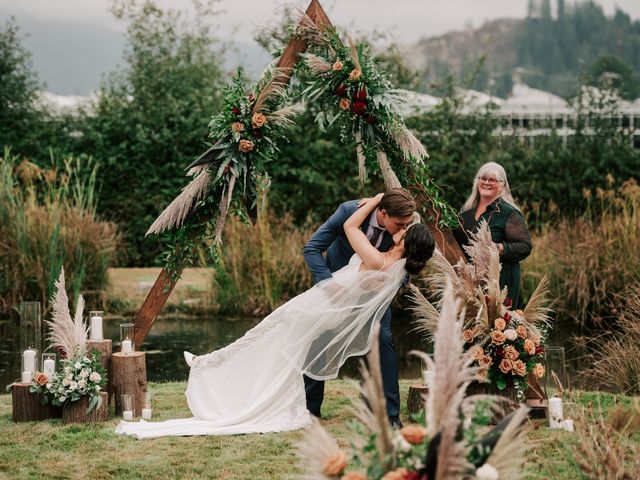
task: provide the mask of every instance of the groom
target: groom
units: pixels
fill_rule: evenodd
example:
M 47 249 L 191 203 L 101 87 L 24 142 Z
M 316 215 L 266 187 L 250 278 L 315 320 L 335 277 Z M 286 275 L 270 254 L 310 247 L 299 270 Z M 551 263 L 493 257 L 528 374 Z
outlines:
M 358 209 L 358 200 L 352 200 L 341 204 L 331 217 L 321 225 L 304 247 L 304 257 L 316 283 L 331 277 L 332 273 L 347 265 L 354 252 L 344 232 L 343 223 Z M 392 236 L 400 230 L 405 229 L 411 224 L 416 207 L 415 199 L 406 189 L 397 188 L 385 193 L 378 207 L 362 225 L 361 228 L 373 246 L 385 253 L 393 244 Z M 392 428 L 402 428 L 399 417 L 400 407 L 400 399 L 398 379 L 398 360 L 391 333 L 391 307 L 388 307 L 381 320 L 380 337 L 380 358 L 384 391 L 389 418 Z M 319 417 L 324 394 L 324 381 L 317 381 L 304 375 L 307 407 L 312 414 Z

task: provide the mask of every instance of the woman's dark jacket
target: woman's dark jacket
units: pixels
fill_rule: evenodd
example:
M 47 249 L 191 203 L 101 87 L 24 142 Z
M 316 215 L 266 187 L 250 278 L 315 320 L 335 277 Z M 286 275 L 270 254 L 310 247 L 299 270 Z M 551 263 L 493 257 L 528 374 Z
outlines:
M 482 219 L 488 222 L 493 242 L 503 244 L 504 250 L 500 257 L 501 265 L 500 288 L 508 287 L 508 297 L 512 300 L 514 308 L 520 308 L 520 267 L 519 262 L 525 259 L 530 254 L 532 247 L 531 238 L 526 224 L 522 215 L 515 207 L 500 197 L 488 205 L 486 210 L 476 221 L 475 216 L 475 207 L 465 211 L 460 214 L 461 227 L 454 229 L 454 235 L 461 247 L 469 244 L 469 238 L 471 234 L 476 232 Z

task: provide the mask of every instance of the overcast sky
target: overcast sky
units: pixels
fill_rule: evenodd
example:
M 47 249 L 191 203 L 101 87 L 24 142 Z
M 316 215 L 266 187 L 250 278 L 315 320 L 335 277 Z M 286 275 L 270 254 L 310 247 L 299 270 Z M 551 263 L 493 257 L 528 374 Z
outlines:
M 421 38 L 441 34 L 454 29 L 462 29 L 467 25 L 480 26 L 485 20 L 506 17 L 525 17 L 528 0 L 320 0 L 334 23 L 347 26 L 354 26 L 363 32 L 376 28 L 392 32 L 396 40 L 409 43 Z M 123 29 L 113 19 L 107 8 L 109 0 L 0 0 L 2 9 L 18 16 L 23 13 L 47 19 L 77 20 L 89 24 L 98 24 L 118 29 Z M 220 25 L 219 35 L 228 36 L 235 29 L 234 39 L 245 42 L 251 41 L 253 33 L 257 27 L 271 24 L 279 15 L 284 5 L 296 5 L 306 9 L 309 0 L 286 1 L 278 0 L 222 0 L 217 4 L 223 12 L 216 18 Z M 612 15 L 617 6 L 631 15 L 634 20 L 640 18 L 640 0 L 597 0 L 598 4 L 602 5 L 607 15 Z M 159 4 L 181 8 L 189 5 L 189 0 L 160 0 Z M 575 3 L 570 0 L 566 4 Z

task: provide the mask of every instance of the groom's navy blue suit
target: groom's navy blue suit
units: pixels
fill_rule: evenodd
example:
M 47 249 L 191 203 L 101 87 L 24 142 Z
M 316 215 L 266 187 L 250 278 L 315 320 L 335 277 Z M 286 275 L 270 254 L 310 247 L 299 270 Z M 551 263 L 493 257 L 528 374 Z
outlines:
M 314 277 L 315 283 L 331 277 L 332 273 L 347 265 L 354 252 L 344 232 L 343 226 L 345 221 L 358 209 L 356 200 L 343 203 L 325 223 L 321 225 L 304 247 L 304 258 Z M 398 380 L 398 366 L 397 355 L 391 333 L 391 308 L 389 307 L 385 312 L 381 320 L 380 339 L 380 359 L 382 372 L 384 393 L 386 398 L 388 416 L 395 417 L 399 415 L 400 400 Z M 315 380 L 304 376 L 307 407 L 312 414 L 319 416 L 324 394 L 324 382 Z M 387 252 L 393 243 L 392 236 L 385 230 L 378 251 Z M 361 229 L 366 235 L 369 225 L 371 216 L 362 224 Z

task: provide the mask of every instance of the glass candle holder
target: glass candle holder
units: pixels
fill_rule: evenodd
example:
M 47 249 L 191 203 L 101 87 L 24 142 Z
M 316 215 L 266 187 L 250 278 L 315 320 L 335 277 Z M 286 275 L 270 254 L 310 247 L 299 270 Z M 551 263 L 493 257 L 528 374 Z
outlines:
M 104 340 L 103 331 L 103 311 L 90 311 L 90 340 Z
M 21 372 L 30 371 L 32 375 L 39 370 L 39 358 L 38 354 L 41 350 L 42 324 L 40 302 L 20 302 L 20 350 L 22 357 L 22 368 Z
M 545 361 L 545 371 L 544 382 L 546 391 L 548 398 L 558 397 L 562 397 L 561 388 L 565 390 L 570 387 L 566 371 L 565 355 L 565 351 L 564 347 L 556 346 L 546 346 L 544 355 Z
M 130 394 L 124 394 L 121 396 L 122 406 L 122 412 L 123 420 L 128 421 L 132 421 L 134 416 L 133 407 L 133 396 Z
M 42 353 L 42 372 L 47 376 L 49 380 L 51 380 L 56 370 L 56 357 L 57 357 L 55 353 Z
M 150 420 L 152 418 L 153 404 L 153 393 L 149 392 L 145 392 L 143 400 L 142 408 L 141 413 L 142 419 L 146 420 Z
M 121 347 L 121 353 L 125 354 L 129 354 L 135 352 L 134 337 L 134 323 L 126 323 L 120 325 Z

